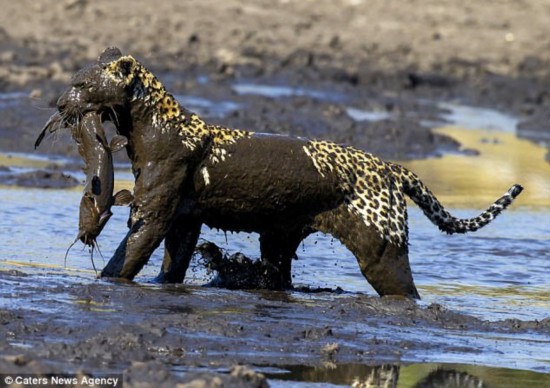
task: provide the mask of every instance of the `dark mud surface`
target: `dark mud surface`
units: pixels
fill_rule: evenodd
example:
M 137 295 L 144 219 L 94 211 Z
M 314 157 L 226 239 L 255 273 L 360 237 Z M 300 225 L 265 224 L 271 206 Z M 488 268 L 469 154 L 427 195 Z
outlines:
M 550 83 L 546 14 L 548 5 L 528 1 L 521 4 L 493 2 L 458 4 L 451 1 L 430 3 L 422 7 L 406 2 L 388 5 L 382 2 L 345 1 L 339 4 L 321 0 L 313 9 L 301 2 L 287 1 L 280 3 L 235 1 L 220 3 L 213 1 L 183 3 L 168 1 L 156 5 L 142 0 L 132 4 L 82 1 L 42 2 L 23 1 L 6 5 L 7 9 L 0 18 L 0 107 L 2 114 L 0 149 L 30 152 L 36 135 L 73 72 L 92 60 L 107 46 L 115 45 L 139 58 L 155 72 L 173 93 L 186 97 L 186 102 L 214 122 L 255 130 L 329 139 L 352 144 L 390 159 L 406 159 L 430 156 L 457 149 L 458 145 L 446 136 L 434 134 L 429 130 L 439 112 L 435 102 L 458 101 L 467 105 L 492 107 L 520 117 L 519 134 L 535 141 L 548 141 L 548 87 Z M 239 94 L 234 87 L 240 84 L 289 86 L 299 93 L 284 93 L 281 99 Z M 41 151 L 76 155 L 69 141 L 60 141 Z M 349 108 L 378 113 L 368 120 L 354 121 L 347 112 Z M 499 13 L 499 23 L 492 19 L 495 12 Z
M 450 1 L 406 2 L 364 1 L 318 2 L 284 1 L 200 1 L 21 1 L 3 3 L 0 15 L 0 152 L 34 152 L 33 143 L 74 71 L 93 60 L 106 46 L 116 46 L 142 60 L 187 107 L 215 123 L 254 130 L 328 139 L 348 143 L 392 160 L 427 158 L 459 150 L 476 155 L 448 136 L 432 132 L 432 128 L 444 124 L 449 112 L 443 102 L 495 109 L 518 119 L 517 135 L 545 145 L 550 142 L 550 42 L 549 5 L 543 2 L 460 2 Z M 87 372 L 122 372 L 127 385 L 171 386 L 189 379 L 207 379 L 206 385 L 215 385 L 219 378 L 229 385 L 261 386 L 263 379 L 243 368 L 229 372 L 233 365 L 246 364 L 267 375 L 293 370 L 292 380 L 331 382 L 349 385 L 357 377 L 380 373 L 380 364 L 405 376 L 406 364 L 443 361 L 538 371 L 533 386 L 548 385 L 549 319 L 486 321 L 433 304 L 427 306 L 404 300 L 380 298 L 355 293 L 231 291 L 190 286 L 159 287 L 92 281 L 93 273 L 79 276 L 24 268 L 0 271 L 0 371 L 14 373 Z M 0 169 L 1 184 L 29 184 L 39 187 L 64 187 L 67 172 L 78 177 L 78 152 L 68 132 L 42 145 L 38 152 L 71 158 L 43 172 Z M 30 207 L 28 218 L 41 219 L 41 210 Z M 47 224 L 55 234 L 55 212 Z M 500 387 L 515 380 L 510 378 L 501 381 Z M 28 256 L 27 247 L 21 248 L 21 256 Z M 549 250 L 539 246 L 541 257 Z M 126 162 L 119 152 L 118 161 Z
M 191 286 L 153 286 L 88 280 L 58 273 L 26 274 L 13 270 L 0 272 L 4 299 L 8 290 L 15 303 L 26 308 L 3 308 L 0 313 L 0 366 L 5 373 L 122 373 L 126 383 L 146 382 L 152 386 L 167 386 L 181 380 L 181 374 L 206 370 L 227 373 L 234 365 L 241 364 L 262 371 L 268 367 L 300 365 L 325 369 L 327 374 L 338 365 L 397 365 L 431 360 L 436 354 L 454 354 L 488 361 L 492 357 L 505 357 L 506 342 L 522 340 L 526 353 L 542 351 L 544 344 L 538 342 L 550 335 L 550 321 L 524 321 L 508 320 L 492 323 L 446 310 L 443 306 L 434 304 L 422 307 L 415 302 L 403 299 L 381 298 L 358 294 L 323 292 L 232 291 Z M 351 384 L 354 377 L 365 377 L 355 370 L 342 381 Z M 515 361 L 520 365 L 524 362 L 516 356 Z M 464 337 L 460 342 L 453 337 Z

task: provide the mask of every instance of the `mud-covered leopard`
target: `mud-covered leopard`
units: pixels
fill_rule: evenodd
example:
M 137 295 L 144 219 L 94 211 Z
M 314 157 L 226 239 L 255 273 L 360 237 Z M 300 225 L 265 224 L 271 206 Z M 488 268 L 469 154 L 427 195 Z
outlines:
M 291 286 L 291 262 L 301 241 L 315 231 L 333 234 L 356 256 L 362 273 L 380 295 L 402 295 L 419 298 L 412 276 L 408 258 L 408 237 L 406 195 L 411 198 L 434 224 L 447 233 L 463 233 L 477 230 L 490 222 L 518 196 L 523 187 L 515 185 L 484 212 L 472 219 L 457 219 L 448 212 L 417 176 L 400 165 L 383 161 L 375 156 L 357 149 L 328 142 L 265 134 L 210 125 L 178 103 L 157 78 L 132 56 L 123 56 L 117 48 L 106 49 L 95 64 L 81 70 L 73 77 L 72 86 L 59 98 L 56 120 L 72 126 L 87 111 L 99 112 L 105 120 L 112 120 L 119 134 L 128 137 L 127 149 L 136 181 L 131 215 L 130 230 L 103 271 L 102 276 L 133 279 L 163 240 L 165 248 L 164 261 L 157 280 L 161 282 L 182 282 L 203 224 L 224 230 L 260 233 L 261 258 L 277 270 L 266 274 L 271 288 L 285 288 Z M 42 132 L 58 129 L 48 123 Z

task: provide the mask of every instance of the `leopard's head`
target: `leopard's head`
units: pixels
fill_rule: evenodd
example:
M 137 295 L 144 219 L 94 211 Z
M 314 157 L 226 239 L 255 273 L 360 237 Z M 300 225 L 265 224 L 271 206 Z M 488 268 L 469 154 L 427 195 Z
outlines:
M 143 92 L 143 85 L 138 73 L 143 72 L 142 67 L 132 56 L 123 56 L 118 48 L 107 48 L 99 57 L 97 62 L 78 71 L 72 78 L 70 87 L 62 94 L 57 103 L 58 110 L 70 124 L 72 120 L 77 119 L 89 111 L 101 112 L 113 109 L 126 107 Z
M 57 102 L 57 111 L 46 124 L 35 143 L 35 148 L 38 146 L 47 132 L 52 133 L 61 128 L 69 128 L 74 129 L 82 117 L 88 112 L 93 111 L 116 123 L 116 116 L 122 112 L 127 111 L 135 102 L 156 105 L 161 101 L 165 107 L 170 105 L 165 103 L 166 97 L 166 92 L 160 81 L 139 62 L 130 55 L 123 56 L 119 49 L 114 47 L 107 49 L 101 54 L 96 62 L 78 71 L 72 78 L 70 87 L 60 96 Z M 175 105 L 172 97 L 170 103 Z M 177 109 L 176 105 L 173 109 Z

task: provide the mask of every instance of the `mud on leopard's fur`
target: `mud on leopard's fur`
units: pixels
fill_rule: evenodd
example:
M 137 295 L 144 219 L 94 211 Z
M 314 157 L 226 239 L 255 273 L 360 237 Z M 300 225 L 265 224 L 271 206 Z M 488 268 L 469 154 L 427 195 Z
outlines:
M 242 130 L 225 128 L 217 125 L 208 125 L 196 114 L 189 111 L 181 106 L 172 94 L 168 93 L 163 85 L 154 74 L 147 69 L 130 55 L 118 59 L 105 66 L 104 70 L 111 78 L 128 86 L 139 79 L 142 89 L 136 98 L 142 98 L 151 108 L 153 112 L 153 124 L 161 133 L 173 130 L 179 131 L 182 136 L 182 142 L 184 146 L 194 150 L 206 138 L 210 138 L 213 143 L 213 152 L 212 159 L 220 161 L 224 159 L 223 150 L 218 146 L 232 143 L 241 138 L 249 136 L 254 132 Z
M 449 234 L 475 231 L 487 224 L 505 209 L 523 189 L 520 185 L 514 185 L 500 198 L 479 216 L 469 219 L 459 219 L 451 215 L 416 175 L 399 165 L 384 161 L 373 155 L 351 147 L 346 147 L 327 141 L 310 141 L 303 147 L 322 177 L 334 173 L 340 181 L 340 187 L 345 194 L 345 202 L 348 209 L 353 213 L 361 217 L 366 224 L 375 227 L 383 238 L 398 245 L 408 244 L 407 208 L 404 194 L 408 195 L 423 211 L 426 216 L 443 231 Z M 128 84 L 134 81 L 134 77 L 139 78 L 144 88 L 142 95 L 154 110 L 153 123 L 161 131 L 178 130 L 182 136 L 183 146 L 193 149 L 206 138 L 212 139 L 212 146 L 209 158 L 214 163 L 222 162 L 229 156 L 223 146 L 253 135 L 254 132 L 206 124 L 199 116 L 181 107 L 177 101 L 154 75 L 131 56 L 124 56 L 105 67 L 106 72 L 115 77 L 121 78 L 121 69 L 126 69 L 127 76 L 124 81 Z

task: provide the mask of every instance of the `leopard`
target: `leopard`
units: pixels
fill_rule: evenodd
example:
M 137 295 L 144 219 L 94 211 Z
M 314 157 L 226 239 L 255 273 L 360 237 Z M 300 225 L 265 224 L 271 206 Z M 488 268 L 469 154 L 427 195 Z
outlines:
M 183 106 L 165 87 L 159 79 L 132 55 L 124 55 L 117 47 L 109 47 L 93 63 L 76 72 L 70 85 L 57 102 L 57 110 L 40 133 L 39 140 L 63 126 L 74 126 L 87 112 L 96 112 L 105 121 L 111 121 L 118 134 L 127 138 L 126 151 L 131 162 L 135 185 L 126 235 L 101 273 L 101 277 L 133 280 L 160 245 L 164 243 L 163 261 L 156 281 L 162 283 L 182 283 L 185 277 L 203 226 L 226 231 L 258 233 L 261 261 L 267 263 L 265 272 L 267 288 L 286 289 L 292 286 L 291 266 L 300 242 L 313 233 L 319 232 L 331 235 L 342 243 L 356 258 L 362 275 L 380 296 L 394 295 L 417 299 L 421 298 L 413 279 L 409 256 L 407 197 L 411 199 L 440 230 L 448 234 L 473 232 L 489 224 L 522 192 L 523 186 L 515 184 L 484 211 L 472 218 L 457 218 L 446 209 L 416 174 L 399 164 L 387 161 L 357 148 L 328 141 L 236 129 L 210 124 Z

